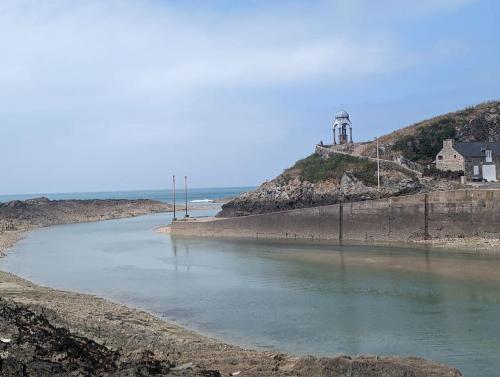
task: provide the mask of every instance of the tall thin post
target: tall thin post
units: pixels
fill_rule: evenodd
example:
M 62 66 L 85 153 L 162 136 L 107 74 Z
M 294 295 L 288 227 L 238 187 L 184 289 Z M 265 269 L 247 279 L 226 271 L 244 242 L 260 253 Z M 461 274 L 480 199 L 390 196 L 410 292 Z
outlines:
M 175 221 L 177 220 L 176 215 L 176 184 L 175 175 L 173 175 L 173 211 L 174 215 L 173 217 L 173 221 Z
M 380 170 L 379 153 L 379 145 L 378 136 L 376 139 L 376 147 L 377 165 L 377 178 L 378 190 L 380 190 Z
M 185 183 L 185 217 L 187 218 L 189 217 L 188 210 L 188 199 L 187 192 L 188 194 L 187 181 L 187 176 L 184 177 Z

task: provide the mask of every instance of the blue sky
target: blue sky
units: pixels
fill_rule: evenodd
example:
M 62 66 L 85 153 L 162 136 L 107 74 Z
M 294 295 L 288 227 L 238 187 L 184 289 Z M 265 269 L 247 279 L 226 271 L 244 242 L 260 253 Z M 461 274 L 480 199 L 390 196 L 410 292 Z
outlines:
M 500 97 L 500 30 L 496 24 L 500 16 L 500 1 L 463 0 L 377 1 L 362 0 L 340 1 L 263 1 L 49 0 L 43 1 L 1 0 L 0 9 L 0 148 L 3 161 L 0 194 L 15 193 L 117 190 L 169 187 L 171 174 L 189 175 L 191 184 L 198 187 L 256 185 L 275 176 L 294 161 L 311 153 L 318 140 L 330 141 L 330 125 L 341 103 L 352 116 L 354 141 L 363 141 L 432 116 Z

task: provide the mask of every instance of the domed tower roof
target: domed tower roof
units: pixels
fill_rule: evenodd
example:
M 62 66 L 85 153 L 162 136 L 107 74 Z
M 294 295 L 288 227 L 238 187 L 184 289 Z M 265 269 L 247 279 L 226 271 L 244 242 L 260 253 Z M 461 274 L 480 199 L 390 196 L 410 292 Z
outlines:
M 344 110 L 341 110 L 337 112 L 335 118 L 349 118 L 349 114 Z

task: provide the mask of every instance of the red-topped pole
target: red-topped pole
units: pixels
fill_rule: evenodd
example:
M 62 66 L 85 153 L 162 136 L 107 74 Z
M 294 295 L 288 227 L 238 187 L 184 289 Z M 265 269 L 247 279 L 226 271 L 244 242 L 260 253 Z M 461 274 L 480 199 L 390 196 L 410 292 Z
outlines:
M 187 192 L 188 194 L 187 181 L 187 176 L 184 177 L 185 183 L 185 217 L 187 218 L 189 217 L 188 210 L 188 199 Z
M 177 220 L 176 215 L 176 197 L 175 180 L 175 175 L 173 175 L 173 211 L 174 215 L 173 217 L 173 221 L 175 221 Z

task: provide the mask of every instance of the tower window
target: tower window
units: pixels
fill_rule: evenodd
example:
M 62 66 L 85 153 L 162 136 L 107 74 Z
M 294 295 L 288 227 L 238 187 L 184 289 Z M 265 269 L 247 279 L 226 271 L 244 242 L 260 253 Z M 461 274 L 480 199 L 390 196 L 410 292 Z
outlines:
M 443 156 L 442 155 L 438 155 L 438 160 L 443 160 Z

